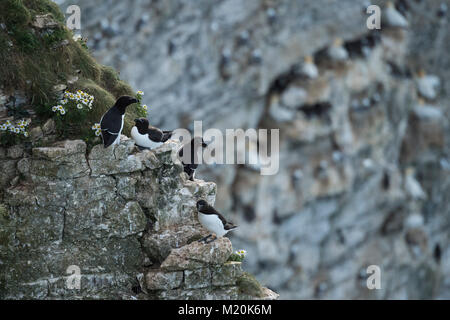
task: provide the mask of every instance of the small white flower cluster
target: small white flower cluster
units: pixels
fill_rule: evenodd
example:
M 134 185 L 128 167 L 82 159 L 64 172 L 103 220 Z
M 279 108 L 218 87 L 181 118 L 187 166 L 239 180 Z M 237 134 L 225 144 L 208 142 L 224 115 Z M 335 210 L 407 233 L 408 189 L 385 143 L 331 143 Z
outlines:
M 83 106 L 83 105 L 89 107 L 87 108 L 92 109 L 92 107 L 94 100 L 94 96 L 90 95 L 87 93 L 77 89 L 77 93 L 75 94 L 68 91 L 67 90 L 64 94 L 65 99 L 62 101 L 68 102 L 67 99 L 77 102 L 77 108 L 82 110 Z
M 95 131 L 95 135 L 98 136 L 102 135 L 101 134 L 101 128 L 100 123 L 96 123 L 90 128 Z
M 0 131 L 8 131 L 12 133 L 18 134 L 22 134 L 23 136 L 28 137 L 28 133 L 26 129 L 29 125 L 31 121 L 22 119 L 23 120 L 18 121 L 15 125 L 9 120 L 7 120 L 4 124 L 0 125 Z
M 66 111 L 62 105 L 56 105 L 58 106 L 53 106 L 52 109 L 53 112 L 57 112 L 59 111 L 61 115 L 65 115 Z
M 92 110 L 92 106 L 94 102 L 94 96 L 90 95 L 87 93 L 80 90 L 77 90 L 76 94 L 68 91 L 65 91 L 63 100 L 61 100 L 59 105 L 52 107 L 52 111 L 54 112 L 58 112 L 62 115 L 66 115 L 66 109 L 63 107 L 66 105 L 71 101 L 75 103 L 76 103 L 76 108 L 80 110 L 86 107 Z
M 142 109 L 146 112 L 148 111 L 148 106 L 144 104 L 145 105 L 141 105 L 142 97 L 144 96 L 144 92 L 140 90 L 136 92 L 137 98 L 139 100 L 139 104 Z
M 235 254 L 238 255 L 243 258 L 245 257 L 247 252 L 245 251 L 247 250 L 242 250 L 244 249 L 237 251 L 236 250 Z

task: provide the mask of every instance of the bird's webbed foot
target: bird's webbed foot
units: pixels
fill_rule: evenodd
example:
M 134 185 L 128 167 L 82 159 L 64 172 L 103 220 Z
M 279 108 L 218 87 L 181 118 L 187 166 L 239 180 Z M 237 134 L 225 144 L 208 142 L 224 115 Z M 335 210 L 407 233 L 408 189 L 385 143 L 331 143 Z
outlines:
M 197 241 L 199 242 L 208 243 L 206 242 L 211 236 L 212 238 L 212 234 L 209 234 L 209 235 L 202 238 Z
M 217 236 L 214 234 L 213 234 L 210 240 L 207 240 L 203 243 L 208 244 L 215 241 L 216 239 L 217 241 Z

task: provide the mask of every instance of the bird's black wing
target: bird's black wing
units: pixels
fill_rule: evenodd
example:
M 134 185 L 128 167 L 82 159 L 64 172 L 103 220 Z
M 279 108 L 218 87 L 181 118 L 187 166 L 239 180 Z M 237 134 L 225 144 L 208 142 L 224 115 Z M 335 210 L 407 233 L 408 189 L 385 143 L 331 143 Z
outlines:
M 100 123 L 102 136 L 105 148 L 106 147 L 110 146 L 116 139 L 119 133 L 122 126 L 122 117 L 118 110 L 113 107 L 107 111 L 102 118 Z
M 204 214 L 212 214 L 217 215 L 222 222 L 224 226 L 225 227 L 228 223 L 226 220 L 216 209 L 209 205 L 208 205 L 204 207 L 203 208 L 200 212 Z
M 147 131 L 148 136 L 151 141 L 156 142 L 163 142 L 163 138 L 164 134 L 163 133 L 160 129 L 153 127 L 149 127 Z

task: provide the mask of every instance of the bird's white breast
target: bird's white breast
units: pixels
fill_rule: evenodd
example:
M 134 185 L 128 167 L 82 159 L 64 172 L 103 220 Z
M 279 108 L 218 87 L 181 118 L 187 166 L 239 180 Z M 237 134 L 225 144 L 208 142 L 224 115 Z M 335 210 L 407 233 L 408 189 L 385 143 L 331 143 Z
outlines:
M 229 230 L 225 230 L 222 222 L 217 215 L 212 214 L 210 215 L 203 214 L 199 212 L 198 215 L 199 220 L 202 225 L 212 233 L 214 233 L 219 237 L 221 237 L 225 235 L 228 231 Z
M 122 129 L 123 131 L 124 121 L 124 116 L 126 115 L 122 115 L 121 123 L 121 127 L 118 134 L 116 139 L 115 140 L 112 145 L 120 144 L 120 140 Z
M 143 135 L 141 135 L 138 131 L 137 127 L 134 126 L 131 131 L 131 135 L 136 145 L 147 148 L 154 149 L 162 145 L 164 143 L 160 142 L 154 142 L 150 140 L 147 134 Z

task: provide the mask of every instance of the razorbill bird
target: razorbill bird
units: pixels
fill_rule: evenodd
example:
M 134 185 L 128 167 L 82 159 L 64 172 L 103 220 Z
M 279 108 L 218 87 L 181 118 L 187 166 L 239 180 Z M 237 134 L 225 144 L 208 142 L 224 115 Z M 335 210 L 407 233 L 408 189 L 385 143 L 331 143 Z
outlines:
M 229 222 L 218 212 L 204 200 L 200 200 L 196 203 L 198 214 L 198 218 L 203 227 L 212 233 L 198 241 L 207 243 L 211 242 L 215 240 L 219 237 L 222 237 L 228 233 L 228 232 L 237 228 L 237 226 L 230 222 Z M 213 240 L 207 242 L 207 240 L 213 236 Z
M 208 145 L 204 142 L 202 137 L 194 137 L 191 141 L 185 144 L 181 149 L 178 154 L 181 159 L 182 163 L 184 167 L 184 172 L 189 176 L 189 180 L 194 181 L 195 170 L 197 169 L 199 161 L 198 158 L 198 152 L 200 147 L 204 148 Z M 184 155 L 190 153 L 190 159 L 186 159 L 189 161 L 184 161 Z
M 127 96 L 122 96 L 116 101 L 115 105 L 108 110 L 102 117 L 100 121 L 101 131 L 105 149 L 111 145 L 120 143 L 120 137 L 123 127 L 124 123 L 124 119 L 126 108 L 131 104 L 136 103 L 139 101 L 133 97 Z
M 131 131 L 131 135 L 134 140 L 136 145 L 141 149 L 146 148 L 150 149 L 154 149 L 160 146 L 169 139 L 172 135 L 172 131 L 163 131 L 155 127 L 149 125 L 148 119 L 144 118 L 135 119 L 135 125 Z

